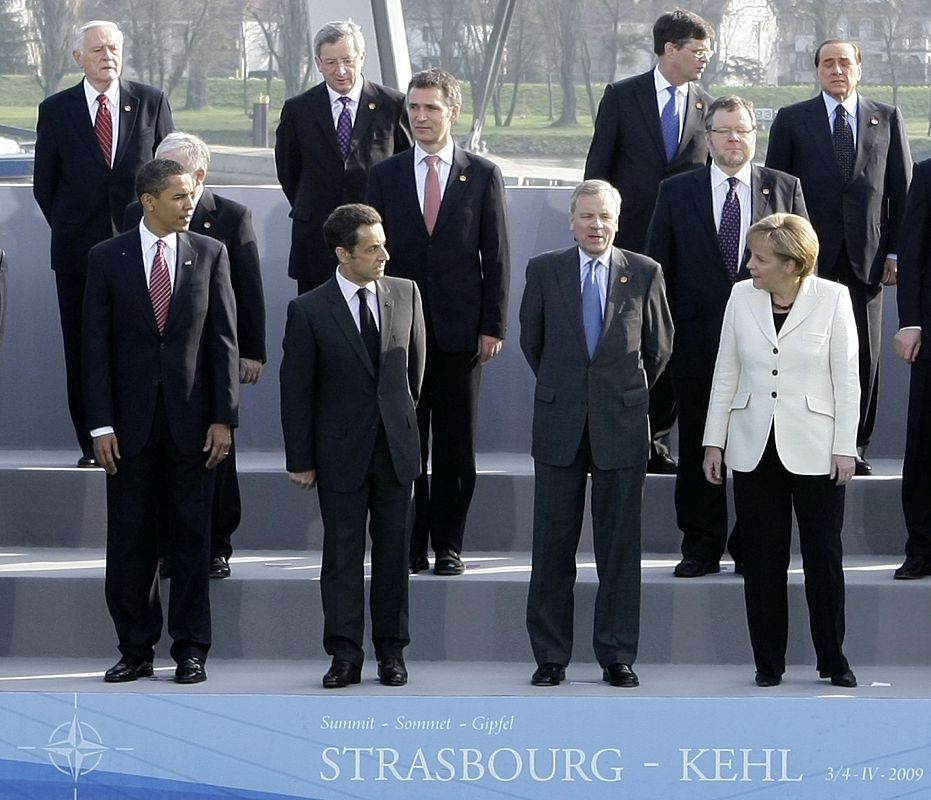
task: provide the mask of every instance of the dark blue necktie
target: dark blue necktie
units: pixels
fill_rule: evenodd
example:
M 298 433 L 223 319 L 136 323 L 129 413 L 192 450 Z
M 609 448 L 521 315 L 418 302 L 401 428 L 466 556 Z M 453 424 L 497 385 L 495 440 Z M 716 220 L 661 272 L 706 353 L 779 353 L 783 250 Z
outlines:
M 604 312 L 596 279 L 596 261 L 589 261 L 584 277 L 582 293 L 583 324 L 589 357 L 593 357 L 602 332 Z
M 661 126 L 667 161 L 671 162 L 674 158 L 678 148 L 679 140 L 679 117 L 676 100 L 676 87 L 670 86 L 666 88 L 669 94 L 669 99 L 663 108 L 661 116 Z
M 837 162 L 845 182 L 849 182 L 853 172 L 855 156 L 855 147 L 852 130 L 849 124 L 845 107 L 839 104 L 835 110 L 835 117 L 832 135 L 833 145 Z
M 352 130 L 352 118 L 348 105 L 350 101 L 348 97 L 342 96 L 337 99 L 342 105 L 342 109 L 338 118 L 336 129 L 337 138 L 341 155 L 344 160 L 347 158 L 349 152 Z
M 722 208 L 720 224 L 718 231 L 719 244 L 725 266 L 732 282 L 736 281 L 738 269 L 740 230 L 740 204 L 736 189 L 738 181 L 737 177 L 728 177 L 729 189 Z

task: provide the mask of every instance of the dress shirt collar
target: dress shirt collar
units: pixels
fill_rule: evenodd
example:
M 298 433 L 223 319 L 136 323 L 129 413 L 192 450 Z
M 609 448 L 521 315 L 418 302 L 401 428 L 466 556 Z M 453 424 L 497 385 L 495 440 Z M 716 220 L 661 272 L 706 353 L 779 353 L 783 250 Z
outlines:
M 116 117 L 119 106 L 120 84 L 118 79 L 113 80 L 105 92 L 101 92 L 94 88 L 85 77 L 83 84 L 85 96 L 89 110 L 94 110 L 94 106 L 100 94 L 105 94 L 107 98 L 111 111 L 111 117 Z
M 325 84 L 330 101 L 331 107 L 336 106 L 339 98 L 344 96 L 349 98 L 351 102 L 350 106 L 357 108 L 360 101 L 363 84 L 363 79 L 360 75 L 349 92 L 344 95 L 337 93 L 327 84 Z M 340 109 L 342 108 L 342 104 L 340 104 Z
M 657 95 L 667 92 L 668 87 L 674 85 L 662 74 L 658 65 L 653 69 L 655 90 Z M 676 87 L 676 92 L 677 96 L 687 96 L 688 81 Z
M 712 161 L 710 168 L 710 177 L 712 187 L 716 187 L 723 183 L 727 183 L 729 175 L 724 172 Z M 746 162 L 733 177 L 737 178 L 739 183 L 743 184 L 749 188 L 751 186 L 752 166 L 750 162 Z
M 147 253 L 150 249 L 155 247 L 156 241 L 160 239 L 165 242 L 166 246 L 172 253 L 176 253 L 178 245 L 177 238 L 177 233 L 173 232 L 163 237 L 158 237 L 147 228 L 143 219 L 140 223 L 140 230 L 142 249 L 143 253 Z
M 339 268 L 336 269 L 336 279 L 341 292 L 347 304 L 357 293 L 360 288 L 364 288 L 373 295 L 377 296 L 376 291 L 376 281 L 371 281 L 361 287 L 349 280 L 344 276 Z
M 610 270 L 611 256 L 611 247 L 599 256 L 593 258 L 580 248 L 578 248 L 580 275 L 580 280 L 584 278 L 587 270 L 588 263 L 593 260 Z
M 833 124 L 836 107 L 843 104 L 851 125 L 855 124 L 857 118 L 858 100 L 858 94 L 855 90 L 852 94 L 841 103 L 823 91 L 822 96 L 830 122 Z
M 453 165 L 452 164 L 454 148 L 454 144 L 451 140 L 440 150 L 435 153 L 431 154 L 422 149 L 420 145 L 415 143 L 414 150 L 414 159 L 415 165 L 419 165 L 423 163 L 425 158 L 429 155 L 435 155 L 439 157 L 442 162 L 449 166 Z

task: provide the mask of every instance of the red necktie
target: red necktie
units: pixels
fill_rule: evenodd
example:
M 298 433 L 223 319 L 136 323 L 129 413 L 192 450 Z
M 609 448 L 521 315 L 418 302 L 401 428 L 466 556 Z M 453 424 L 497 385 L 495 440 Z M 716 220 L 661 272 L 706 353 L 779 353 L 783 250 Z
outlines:
M 435 155 L 428 155 L 425 159 L 428 168 L 425 182 L 423 215 L 427 232 L 432 235 L 437 219 L 440 207 L 440 190 L 438 166 L 439 157 Z
M 151 271 L 149 289 L 159 333 L 163 333 L 166 325 L 171 301 L 171 286 L 168 265 L 164 254 L 165 242 L 159 239 L 156 244 L 156 251 Z
M 98 104 L 98 108 L 95 120 L 95 132 L 106 162 L 108 169 L 111 165 L 112 141 L 113 132 L 111 116 L 106 95 L 102 94 L 97 97 Z

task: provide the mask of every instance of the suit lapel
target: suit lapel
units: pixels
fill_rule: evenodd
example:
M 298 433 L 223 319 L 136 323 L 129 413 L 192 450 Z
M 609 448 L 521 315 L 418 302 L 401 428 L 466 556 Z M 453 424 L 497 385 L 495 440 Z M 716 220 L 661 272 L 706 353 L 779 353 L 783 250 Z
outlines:
M 328 299 L 335 323 L 347 340 L 350 346 L 372 377 L 374 378 L 374 368 L 363 344 L 360 332 L 353 319 L 347 303 L 334 275 L 327 284 Z
M 748 304 L 752 315 L 760 330 L 769 342 L 773 345 L 777 345 L 777 336 L 772 315 L 771 296 L 769 292 L 759 289 L 755 289 L 748 297 Z
M 139 104 L 138 97 L 133 93 L 125 82 L 120 81 L 120 98 L 117 113 L 119 113 L 119 122 L 118 141 L 113 163 L 113 169 L 117 168 L 125 154 L 127 144 L 132 138 L 133 132 L 138 120 Z
M 725 270 L 723 260 L 720 256 L 720 249 L 714 217 L 714 196 L 711 184 L 711 176 L 710 167 L 706 166 L 693 171 L 690 184 L 692 206 L 697 210 L 700 227 L 707 239 L 708 252 L 716 254 L 716 262 L 720 268 Z
M 352 129 L 349 149 L 350 155 L 357 150 L 367 131 L 375 117 L 377 110 L 376 96 L 368 81 L 364 81 Z M 335 127 L 334 129 L 334 140 L 335 138 Z
M 321 83 L 316 87 L 317 91 L 311 90 L 308 96 L 311 114 L 321 133 L 322 139 L 331 150 L 339 161 L 343 161 L 339 148 L 328 91 L 325 83 Z
M 828 165 L 827 170 L 836 180 L 842 183 L 843 179 L 834 151 L 831 124 L 828 118 L 823 98 L 820 92 L 817 96 L 810 101 L 807 106 L 808 118 L 806 126 L 806 131 L 810 136 L 809 140 L 820 154 L 820 159 Z
M 772 213 L 772 197 L 774 189 L 774 182 L 771 175 L 756 165 L 752 165 L 750 190 L 751 200 L 751 214 L 750 225 L 754 224 L 764 217 Z M 746 268 L 750 253 L 746 244 L 741 258 L 738 281 L 747 277 Z
M 581 284 L 579 268 L 579 249 L 571 248 L 564 253 L 554 265 L 555 279 L 564 300 L 564 305 L 569 327 L 576 332 L 578 344 L 587 357 L 587 350 L 582 313 Z
M 627 295 L 625 289 L 629 284 L 631 275 L 626 257 L 619 248 L 613 247 L 611 253 L 611 261 L 608 280 L 604 324 L 596 353 L 607 336 L 613 323 L 621 308 Z
M 454 210 L 464 208 L 463 197 L 472 178 L 471 160 L 467 151 L 455 145 L 447 183 L 442 198 L 439 212 L 433 234 L 435 236 L 445 224 L 459 224 Z
M 181 309 L 187 301 L 190 291 L 190 287 L 194 271 L 197 267 L 198 253 L 187 236 L 179 231 L 177 235 L 177 248 L 175 270 L 175 278 L 165 330 L 165 334 L 169 333 L 180 314 Z M 154 310 L 152 315 L 154 321 Z
M 154 335 L 159 335 L 150 293 L 146 281 L 141 241 L 141 237 L 137 228 L 129 246 L 120 253 L 125 262 L 122 271 L 128 282 L 128 290 L 133 302 L 138 305 L 140 317 L 145 320 Z
M 677 151 L 676 158 L 699 131 L 703 121 L 704 102 L 694 83 L 689 83 L 687 88 L 686 107 L 685 119 L 683 125 L 682 133 Z
M 647 138 L 663 162 L 667 161 L 659 115 L 653 70 L 643 75 L 635 88 L 635 94 L 644 122 L 647 132 Z
M 210 232 L 216 222 L 216 204 L 215 199 L 211 191 L 205 187 L 197 203 L 190 225 L 190 230 L 207 235 L 211 235 Z
M 818 292 L 815 282 L 808 276 L 803 280 L 791 309 L 777 337 L 781 338 L 804 322 L 819 305 L 823 298 Z
M 379 323 L 380 343 L 380 351 L 379 356 L 380 362 L 389 347 L 393 327 L 394 299 L 389 285 L 379 280 L 376 284 L 376 293 L 378 300 L 380 315 Z M 379 363 L 379 375 L 382 367 Z
M 102 168 L 106 168 L 102 150 L 97 138 L 95 130 L 89 114 L 82 81 L 70 89 L 69 100 L 69 111 L 75 131 L 77 131 L 80 139 L 88 148 L 93 158 L 97 160 Z
M 882 118 L 877 112 L 875 104 L 859 95 L 858 102 L 857 125 L 857 137 L 855 154 L 855 161 L 851 181 L 864 172 L 869 157 L 875 146 L 880 125 Z

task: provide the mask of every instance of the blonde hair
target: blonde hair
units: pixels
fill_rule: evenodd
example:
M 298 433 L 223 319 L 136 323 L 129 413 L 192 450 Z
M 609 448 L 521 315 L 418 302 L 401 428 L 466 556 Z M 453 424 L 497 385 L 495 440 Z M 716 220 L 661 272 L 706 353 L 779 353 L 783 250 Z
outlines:
M 758 242 L 766 242 L 772 247 L 774 254 L 781 258 L 794 262 L 797 276 L 801 278 L 809 276 L 814 272 L 819 251 L 819 244 L 817 236 L 809 221 L 801 216 L 785 213 L 776 213 L 762 219 L 750 227 L 747 234 L 747 244 L 751 247 Z

